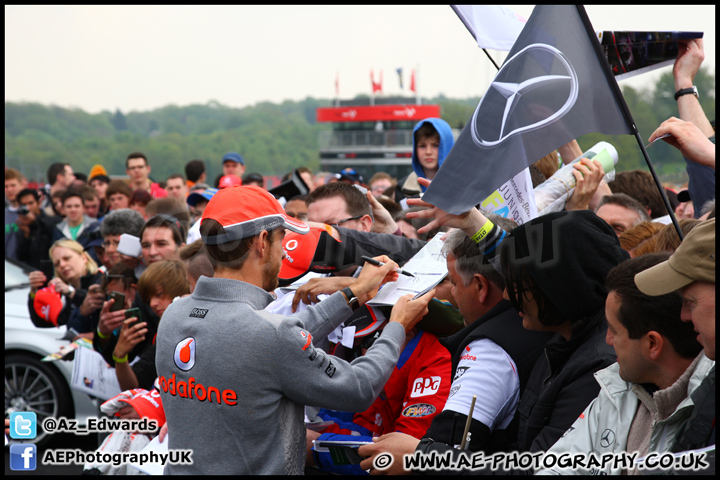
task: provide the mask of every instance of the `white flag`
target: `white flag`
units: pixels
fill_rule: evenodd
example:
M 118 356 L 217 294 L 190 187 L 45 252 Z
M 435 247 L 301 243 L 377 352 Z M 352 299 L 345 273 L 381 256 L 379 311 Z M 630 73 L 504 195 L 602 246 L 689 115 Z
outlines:
M 479 47 L 503 51 L 509 51 L 512 47 L 524 26 L 527 20 L 510 9 L 499 5 L 450 5 L 460 18 L 476 40 Z

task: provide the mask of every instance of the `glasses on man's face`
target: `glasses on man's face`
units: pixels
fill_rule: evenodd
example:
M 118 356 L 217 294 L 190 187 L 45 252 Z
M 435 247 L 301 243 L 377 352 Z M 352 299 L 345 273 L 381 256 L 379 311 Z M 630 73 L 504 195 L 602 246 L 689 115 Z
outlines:
M 363 215 L 357 215 L 359 216 L 352 217 L 333 223 L 329 224 L 334 227 L 339 227 L 340 225 L 353 220 L 357 220 L 361 218 L 362 218 Z

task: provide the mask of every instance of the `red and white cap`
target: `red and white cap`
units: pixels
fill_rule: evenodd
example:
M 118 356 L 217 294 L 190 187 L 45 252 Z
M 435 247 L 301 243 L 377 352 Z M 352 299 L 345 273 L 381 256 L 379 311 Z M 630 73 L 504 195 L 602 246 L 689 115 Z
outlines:
M 344 246 L 340 240 L 335 240 L 331 234 L 331 227 L 327 225 L 323 228 L 311 228 L 308 234 L 301 236 L 294 233 L 287 234 L 282 241 L 284 256 L 278 277 L 281 285 L 287 285 L 297 280 L 308 272 L 312 272 L 328 274 L 340 270 L 344 267 Z
M 217 235 L 202 235 L 205 244 L 210 245 L 222 244 L 240 240 L 257 235 L 264 230 L 271 230 L 281 226 L 297 233 L 304 234 L 309 233 L 309 226 L 305 223 L 286 215 L 285 211 L 272 194 L 260 187 L 253 185 L 246 186 L 236 186 L 219 190 L 209 201 L 203 213 L 201 224 L 207 219 L 212 219 L 224 226 L 224 233 Z
M 33 303 L 34 310 L 37 314 L 46 321 L 53 324 L 54 326 L 58 326 L 57 321 L 60 313 L 66 304 L 65 297 L 55 290 L 54 284 L 37 291 Z
M 218 187 L 219 189 L 230 188 L 228 187 L 238 186 L 242 185 L 242 179 L 234 174 L 229 174 L 222 177 L 219 182 Z
M 154 389 L 149 391 L 145 390 L 139 391 L 129 398 L 120 398 L 118 402 L 126 403 L 133 407 L 141 418 L 146 418 L 157 421 L 160 426 L 165 425 L 166 419 L 164 409 L 159 392 Z

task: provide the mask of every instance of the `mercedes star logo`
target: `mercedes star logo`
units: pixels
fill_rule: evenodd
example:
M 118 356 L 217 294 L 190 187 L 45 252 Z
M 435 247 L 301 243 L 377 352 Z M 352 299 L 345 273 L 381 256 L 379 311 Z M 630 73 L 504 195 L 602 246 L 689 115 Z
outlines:
M 502 72 L 508 68 L 521 56 L 533 50 L 537 50 L 549 53 L 560 61 L 567 71 L 567 75 L 544 75 L 524 80 L 519 83 L 501 82 L 493 82 L 488 91 L 495 90 L 506 99 L 505 107 L 503 112 L 499 134 L 497 140 L 481 138 L 478 132 L 477 118 L 483 104 L 488 95 L 483 96 L 473 115 L 471 132 L 474 143 L 481 148 L 493 148 L 512 136 L 541 128 L 554 122 L 568 113 L 577 100 L 579 89 L 578 77 L 573 67 L 563 53 L 553 46 L 540 43 L 528 45 L 503 64 L 496 77 L 500 77 Z M 508 122 L 524 94 L 547 85 L 558 83 L 570 83 L 570 91 L 564 104 L 559 110 L 540 121 L 519 127 L 506 132 Z
M 607 429 L 602 433 L 601 437 L 601 441 L 600 443 L 603 448 L 606 448 L 613 444 L 615 439 L 615 435 L 613 431 L 609 429 Z

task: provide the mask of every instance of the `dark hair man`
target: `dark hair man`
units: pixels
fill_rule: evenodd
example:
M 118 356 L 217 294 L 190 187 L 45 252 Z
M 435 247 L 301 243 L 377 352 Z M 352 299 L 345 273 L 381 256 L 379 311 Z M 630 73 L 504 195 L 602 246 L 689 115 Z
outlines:
M 596 379 L 601 387 L 600 392 L 565 434 L 547 451 L 554 453 L 588 454 L 593 453 L 599 455 L 624 452 L 636 452 L 639 458 L 651 452 L 666 452 L 683 431 L 685 422 L 693 405 L 690 396 L 703 380 L 713 366 L 713 362 L 703 355 L 692 326 L 679 321 L 682 302 L 681 296 L 674 292 L 652 297 L 641 292 L 634 283 L 635 275 L 666 260 L 668 252 L 642 255 L 619 264 L 607 276 L 606 316 L 608 324 L 606 342 L 614 347 L 617 357 L 617 363 L 597 372 Z M 572 474 L 588 474 L 625 475 L 639 472 L 634 465 L 607 464 L 598 468 L 572 468 Z M 567 469 L 554 467 L 539 473 L 570 473 Z M 607 441 L 610 430 L 614 441 Z
M 92 239 L 90 236 L 92 232 L 99 230 L 100 224 L 98 221 L 87 216 L 84 209 L 82 193 L 77 190 L 67 190 L 62 197 L 62 208 L 66 218 L 56 225 L 52 238 L 53 242 L 62 238 L 68 238 L 76 241 L 86 248 Z M 90 253 L 95 254 L 94 250 Z M 93 258 L 97 261 L 99 259 Z
M 193 465 L 167 465 L 167 473 L 244 474 L 302 474 L 305 461 L 304 405 L 350 411 L 361 411 L 368 407 L 379 393 L 396 363 L 408 329 L 412 328 L 426 311 L 429 295 L 413 301 L 406 296 L 393 308 L 389 324 L 365 356 L 350 364 L 314 348 L 313 337 L 322 338 L 349 316 L 353 309 L 371 298 L 383 279 L 397 279 L 396 264 L 385 256 L 378 259 L 387 263 L 384 267 L 366 267 L 351 287 L 330 296 L 320 306 L 309 308 L 294 316 L 285 317 L 261 310 L 274 299 L 268 292 L 276 288 L 283 255 L 281 241 L 286 228 L 299 232 L 308 232 L 308 225 L 287 217 L 277 200 L 268 192 L 254 186 L 222 189 L 213 196 L 203 213 L 201 234 L 215 272 L 214 278 L 200 277 L 191 296 L 175 300 L 166 310 L 158 331 L 156 362 L 161 396 L 167 420 L 169 448 L 193 449 Z M 186 422 L 190 418 L 203 418 L 201 425 Z M 242 405 L 254 405 L 253 413 L 249 415 Z
M 187 184 L 184 177 L 180 173 L 176 173 L 170 175 L 167 179 L 165 189 L 168 193 L 168 197 L 173 198 L 181 201 L 184 205 L 188 192 Z
M 17 237 L 17 259 L 33 267 L 37 270 L 41 270 L 40 261 L 49 259 L 49 252 L 55 227 L 61 220 L 60 216 L 47 216 L 40 208 L 40 197 L 37 191 L 33 189 L 23 189 L 17 195 L 17 200 L 21 208 L 17 221 L 19 231 L 11 233 Z
M 45 211 L 45 213 L 51 216 L 56 214 L 53 209 L 52 204 L 52 197 L 59 192 L 69 189 L 75 180 L 75 176 L 72 167 L 66 163 L 52 163 L 47 171 L 47 179 L 50 189 L 46 194 L 41 204 L 41 208 Z
M 639 201 L 652 219 L 653 219 L 669 214 L 650 172 L 642 170 L 633 170 L 631 171 L 617 172 L 614 181 L 607 183 L 613 193 L 624 193 Z
M 188 192 L 196 183 L 205 183 L 207 175 L 205 165 L 203 160 L 199 159 L 195 159 L 188 162 L 185 166 L 185 173 L 187 178 L 187 182 Z
M 179 260 L 179 248 L 185 245 L 185 241 L 186 235 L 185 230 L 179 220 L 175 216 L 164 214 L 158 214 L 148 219 L 140 233 L 143 260 L 146 266 L 160 260 Z
M 151 180 L 149 176 L 151 169 L 144 154 L 140 152 L 133 152 L 128 155 L 126 159 L 126 172 L 130 179 L 130 186 L 132 190 L 142 189 L 150 193 L 153 198 L 162 198 L 168 196 L 167 192 L 156 183 Z
M 355 186 L 342 182 L 337 182 L 329 184 L 322 185 L 309 194 L 306 202 L 308 206 L 308 221 L 323 223 L 337 227 L 340 226 L 351 229 L 367 232 L 372 230 L 373 219 L 370 204 L 366 196 Z

